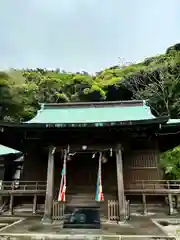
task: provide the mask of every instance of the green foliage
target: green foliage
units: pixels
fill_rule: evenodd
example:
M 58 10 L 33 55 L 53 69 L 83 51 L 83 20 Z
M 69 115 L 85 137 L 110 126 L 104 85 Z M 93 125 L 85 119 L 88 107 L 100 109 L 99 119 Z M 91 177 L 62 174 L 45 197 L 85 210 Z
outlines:
M 160 163 L 162 167 L 163 168 L 167 178 L 173 180 L 180 180 L 180 146 L 179 146 L 175 148 L 166 152 L 161 155 Z
M 106 101 L 138 99 L 145 99 L 151 107 L 153 113 L 158 116 L 165 115 L 169 115 L 173 118 L 178 118 L 180 114 L 180 58 L 179 43 L 167 49 L 166 53 L 161 55 L 149 58 L 140 63 L 123 66 L 116 65 L 98 73 L 94 76 L 86 72 L 76 73 L 70 73 L 57 69 L 53 71 L 45 69 L 25 69 L 19 70 L 11 69 L 9 72 L 0 72 L 0 120 L 23 121 L 30 119 L 36 112 L 40 103 L 49 102 L 47 103 L 57 102 L 55 103 L 74 101 Z

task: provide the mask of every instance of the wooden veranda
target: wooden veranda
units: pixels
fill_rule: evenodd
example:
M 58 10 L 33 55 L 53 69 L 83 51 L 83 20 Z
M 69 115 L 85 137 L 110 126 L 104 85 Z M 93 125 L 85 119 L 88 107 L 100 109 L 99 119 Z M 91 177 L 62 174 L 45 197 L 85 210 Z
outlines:
M 176 194 L 180 194 L 180 180 L 138 180 L 131 183 L 128 188 L 125 189 L 125 193 L 128 194 L 137 194 L 142 195 L 140 194 L 155 195 L 164 195 L 171 194 L 175 195 Z
M 125 188 L 125 193 L 129 195 L 134 194 L 139 194 L 137 195 L 145 194 L 149 195 L 153 194 L 154 195 L 165 195 L 169 194 L 178 195 L 180 194 L 180 180 L 139 180 L 132 182 L 129 186 L 129 188 Z M 20 196 L 37 194 L 38 195 L 45 195 L 46 191 L 46 182 L 44 181 L 18 181 L 18 184 L 13 181 L 3 181 L 1 182 L 0 191 L 0 195 L 3 196 L 7 196 L 11 194 L 16 196 L 20 195 Z
M 151 195 L 163 196 L 162 195 L 169 197 L 168 198 L 169 211 L 172 215 L 173 208 L 172 197 L 180 195 L 180 180 L 175 181 L 169 180 L 170 181 L 164 180 L 155 181 L 149 180 L 144 181 L 138 180 L 140 181 L 133 181 L 130 187 L 125 189 L 125 195 L 142 195 L 142 202 L 145 213 L 146 211 L 146 196 Z M 2 181 L 0 189 L 0 196 L 3 197 L 9 196 L 9 213 L 13 215 L 13 209 L 14 197 L 19 196 L 33 196 L 33 206 L 32 210 L 33 214 L 36 214 L 37 204 L 37 196 L 46 196 L 46 182 L 40 181 L 19 181 L 18 183 L 13 181 Z M 60 204 L 55 201 L 53 203 L 53 213 L 55 220 L 60 218 L 59 214 L 62 215 L 62 208 Z M 110 205 L 114 208 L 118 208 L 118 203 L 116 200 L 110 203 L 110 199 L 108 199 L 108 210 Z M 113 210 L 116 211 L 118 214 L 118 210 Z M 111 204 L 114 203 L 115 205 Z M 64 210 L 64 204 L 63 207 Z M 115 218 L 116 220 L 116 215 Z

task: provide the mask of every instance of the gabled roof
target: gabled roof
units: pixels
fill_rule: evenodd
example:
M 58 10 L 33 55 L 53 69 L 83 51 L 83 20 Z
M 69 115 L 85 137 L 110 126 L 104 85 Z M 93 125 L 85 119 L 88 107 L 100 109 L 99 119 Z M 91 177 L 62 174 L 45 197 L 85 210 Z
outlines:
M 76 103 L 54 104 L 42 104 L 40 109 L 35 117 L 26 123 L 32 125 L 41 124 L 45 124 L 47 128 L 52 126 L 59 127 L 82 127 L 91 126 L 99 127 L 108 125 L 112 126 L 117 125 L 128 125 L 139 124 L 160 123 L 164 123 L 168 121 L 168 117 L 164 117 L 156 118 L 151 112 L 150 107 L 147 106 L 144 101 L 127 101 L 105 102 L 94 102 Z
M 3 145 L 0 145 L 0 156 L 12 154 L 16 154 L 20 153 L 20 152 L 14 149 L 7 147 Z

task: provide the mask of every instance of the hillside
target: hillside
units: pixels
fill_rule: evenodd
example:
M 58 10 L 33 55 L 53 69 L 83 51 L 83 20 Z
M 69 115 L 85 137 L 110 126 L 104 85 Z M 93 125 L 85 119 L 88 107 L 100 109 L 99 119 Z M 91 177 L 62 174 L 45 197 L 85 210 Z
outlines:
M 94 77 L 86 72 L 78 73 L 69 73 L 61 70 L 51 71 L 44 69 L 38 69 L 34 70 L 28 69 L 12 69 L 7 72 L 0 72 L 0 120 L 9 121 L 22 121 L 27 120 L 35 114 L 38 108 L 38 103 L 47 102 L 53 102 L 84 101 L 113 101 L 118 100 L 145 99 L 151 107 L 154 114 L 158 115 L 169 115 L 173 118 L 178 118 L 180 113 L 180 43 L 168 48 L 164 54 L 146 59 L 142 62 L 137 64 L 133 64 L 129 66 L 114 66 L 97 73 Z

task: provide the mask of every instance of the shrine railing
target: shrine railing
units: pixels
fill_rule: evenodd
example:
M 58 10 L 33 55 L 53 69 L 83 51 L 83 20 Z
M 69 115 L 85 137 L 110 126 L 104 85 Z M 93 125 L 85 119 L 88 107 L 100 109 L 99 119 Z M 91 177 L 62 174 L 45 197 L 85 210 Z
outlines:
M 53 209 L 53 215 L 52 213 L 53 220 L 63 220 L 64 214 L 65 204 L 57 201 L 53 201 L 53 207 L 52 211 Z
M 127 186 L 125 183 L 125 192 L 132 191 L 153 191 L 151 190 L 160 191 L 179 191 L 180 193 L 180 180 L 138 180 L 127 184 Z M 17 190 L 22 191 L 45 191 L 46 189 L 46 185 L 47 185 L 45 181 L 0 181 L 0 192 L 5 191 L 13 191 Z M 88 187 L 80 188 L 77 187 L 76 191 L 76 193 L 79 188 L 79 193 L 88 191 L 90 192 L 94 191 L 94 187 L 91 188 L 89 185 Z M 105 191 L 116 190 L 118 186 L 111 186 L 107 188 L 107 186 L 103 186 L 103 190 Z M 70 189 L 67 193 L 71 193 Z
M 167 236 L 147 235 L 123 235 L 123 236 L 115 234 L 116 235 L 107 234 L 109 235 L 104 235 L 100 234 L 96 235 L 92 234 L 82 234 L 78 235 L 70 234 L 62 234 L 61 232 L 61 235 L 56 234 L 56 240 L 58 235 L 59 238 L 58 239 L 70 240 L 74 239 L 87 240 L 126 240 L 176 240 L 176 237 Z M 12 237 L 12 235 L 10 234 L 8 235 L 0 234 L 0 239 L 3 240 L 12 239 L 16 240 L 17 239 L 29 239 L 29 234 L 24 234 L 24 237 L 22 238 L 22 235 L 20 235 L 16 234 L 16 237 Z M 49 238 L 48 237 L 49 234 L 43 233 L 45 234 L 41 234 L 41 237 L 37 236 L 37 237 L 31 239 L 53 239 L 52 238 L 52 236 Z
M 3 191 L 13 191 L 17 190 L 22 191 L 42 191 L 46 190 L 46 182 L 42 181 L 20 181 L 14 180 L 16 181 L 0 181 L 0 192 Z
M 179 190 L 180 192 L 180 180 L 137 180 L 130 183 L 126 186 L 125 185 L 125 190 L 158 190 L 164 190 L 168 191 L 175 190 Z

